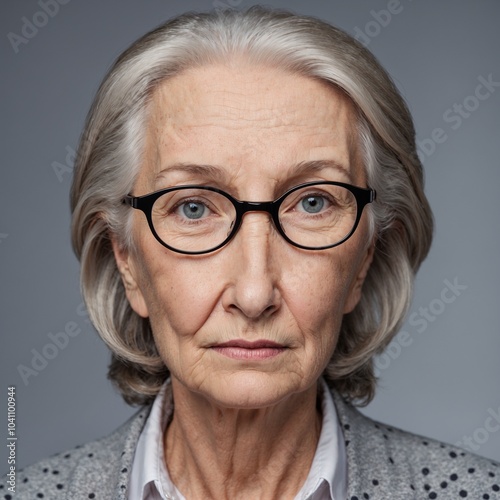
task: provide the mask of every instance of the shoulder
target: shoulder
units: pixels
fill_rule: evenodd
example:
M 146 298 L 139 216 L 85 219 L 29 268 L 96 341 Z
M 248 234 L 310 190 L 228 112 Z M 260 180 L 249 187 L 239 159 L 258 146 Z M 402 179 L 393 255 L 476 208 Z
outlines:
M 345 439 L 348 464 L 348 480 L 349 498 L 387 498 L 395 499 L 420 498 L 451 498 L 500 499 L 500 466 L 493 461 L 470 453 L 457 447 L 410 433 L 373 421 L 345 402 L 341 397 L 334 393 L 334 400 Z
M 131 466 L 136 444 L 150 409 L 149 407 L 139 411 L 128 421 L 107 437 L 94 441 L 65 452 L 57 454 L 32 465 L 16 473 L 15 486 L 15 493 L 9 488 L 10 484 L 7 476 L 0 479 L 0 492 L 1 498 L 23 499 L 42 498 L 117 498 L 125 494 L 128 483 L 129 471 Z

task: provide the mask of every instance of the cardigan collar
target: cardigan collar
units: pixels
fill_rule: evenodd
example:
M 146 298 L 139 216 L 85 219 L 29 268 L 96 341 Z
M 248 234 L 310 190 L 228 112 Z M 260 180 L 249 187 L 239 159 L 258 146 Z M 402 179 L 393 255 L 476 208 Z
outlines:
M 334 401 L 346 446 L 347 462 L 347 499 L 362 491 L 372 491 L 374 485 L 373 481 L 377 481 L 377 492 L 381 498 L 391 498 L 395 490 L 388 475 L 387 462 L 393 459 L 383 448 L 386 433 L 390 432 L 388 427 L 383 428 L 363 415 L 357 410 L 347 403 L 336 392 L 332 391 Z M 94 482 L 101 485 L 100 492 L 104 498 L 126 499 L 134 455 L 140 435 L 151 410 L 151 405 L 141 409 L 108 438 L 111 449 L 106 450 L 114 457 L 104 465 L 98 461 L 83 457 L 74 470 L 70 492 L 70 498 L 89 498 L 86 496 L 82 497 L 78 485 Z M 408 489 L 407 496 L 402 498 L 412 498 L 415 492 Z M 397 467 L 393 466 L 394 479 L 397 480 Z M 106 474 L 107 482 L 102 482 L 103 474 Z

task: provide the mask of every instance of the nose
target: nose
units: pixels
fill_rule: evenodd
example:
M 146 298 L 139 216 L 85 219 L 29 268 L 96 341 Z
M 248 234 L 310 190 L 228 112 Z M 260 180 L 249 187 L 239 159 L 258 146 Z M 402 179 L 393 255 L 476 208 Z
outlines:
M 255 212 L 251 212 L 244 215 L 242 223 L 238 233 L 225 250 L 229 274 L 229 285 L 222 298 L 224 309 L 229 312 L 243 315 L 248 319 L 255 320 L 272 316 L 279 310 L 282 298 L 279 289 L 279 280 L 281 269 L 278 263 L 279 258 L 276 252 L 280 237 L 274 228 L 269 214 Z

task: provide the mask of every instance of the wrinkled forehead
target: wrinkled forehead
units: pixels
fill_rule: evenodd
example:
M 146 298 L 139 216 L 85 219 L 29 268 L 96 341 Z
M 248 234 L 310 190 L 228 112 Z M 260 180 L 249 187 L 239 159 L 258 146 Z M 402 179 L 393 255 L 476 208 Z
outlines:
M 246 64 L 224 65 L 220 64 L 189 69 L 161 83 L 153 93 L 149 110 L 146 151 L 147 161 L 143 167 L 148 177 L 156 177 L 174 164 L 199 164 L 215 166 L 241 179 L 254 175 L 266 176 L 273 181 L 294 174 L 292 166 L 307 162 L 330 161 L 346 171 L 346 179 L 332 179 L 359 183 L 365 178 L 358 156 L 358 141 L 356 129 L 356 113 L 353 103 L 342 91 L 325 82 L 276 68 Z

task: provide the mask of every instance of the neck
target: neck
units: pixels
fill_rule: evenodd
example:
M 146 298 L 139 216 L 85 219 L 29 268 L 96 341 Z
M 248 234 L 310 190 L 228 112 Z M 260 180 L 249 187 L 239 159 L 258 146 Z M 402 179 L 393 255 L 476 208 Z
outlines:
M 173 378 L 172 385 L 175 409 L 172 421 L 165 433 L 165 459 L 172 481 L 186 498 L 214 498 L 218 499 L 257 498 L 293 498 L 305 481 L 314 457 L 321 429 L 321 416 L 316 406 L 317 392 L 316 385 L 301 393 L 293 395 L 271 407 L 255 409 L 231 409 L 218 407 L 203 397 L 190 391 Z

